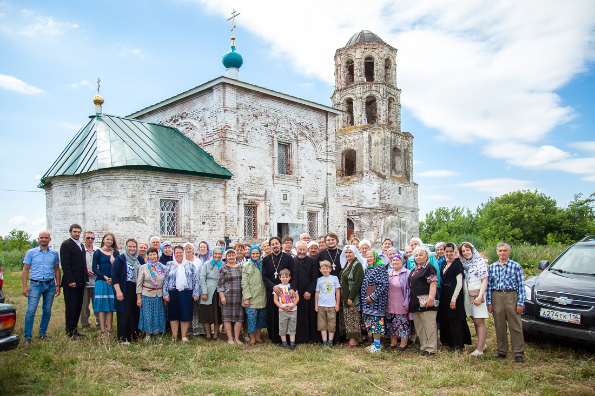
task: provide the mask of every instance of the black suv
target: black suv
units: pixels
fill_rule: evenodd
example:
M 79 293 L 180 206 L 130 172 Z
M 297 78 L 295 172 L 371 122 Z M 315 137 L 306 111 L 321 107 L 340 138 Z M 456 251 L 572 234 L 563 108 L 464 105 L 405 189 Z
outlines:
M 540 262 L 537 267 L 544 271 L 538 276 L 526 280 L 526 292 L 525 311 L 522 317 L 523 330 L 529 334 L 550 336 L 595 344 L 595 236 L 588 236 L 568 248 L 551 263 L 545 260 Z

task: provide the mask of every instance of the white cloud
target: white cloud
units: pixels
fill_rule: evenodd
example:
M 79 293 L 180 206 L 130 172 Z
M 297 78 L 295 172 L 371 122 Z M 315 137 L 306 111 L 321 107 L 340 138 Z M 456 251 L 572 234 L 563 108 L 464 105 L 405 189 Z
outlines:
M 569 146 L 573 147 L 580 150 L 585 151 L 595 152 L 595 141 L 582 141 L 580 142 L 574 142 L 569 144 Z
M 25 216 L 14 216 L 16 217 L 12 217 L 9 221 L 9 225 L 12 227 L 20 227 L 24 226 L 28 224 L 28 222 Z
M 57 22 L 51 17 L 40 15 L 33 11 L 24 8 L 20 13 L 26 22 L 26 26 L 18 31 L 18 34 L 32 38 L 37 38 L 48 39 L 57 38 L 64 35 L 67 31 L 80 28 L 77 24 L 65 22 Z
M 75 89 L 79 87 L 88 87 L 92 89 L 94 89 L 94 86 L 90 84 L 87 80 L 81 80 L 81 81 L 73 83 L 67 84 L 67 87 Z
M 82 126 L 82 125 L 74 123 L 68 122 L 62 122 L 58 124 L 58 126 L 67 130 L 75 132 L 79 130 Z
M 402 104 L 423 123 L 441 132 L 441 137 L 452 141 L 484 144 L 486 156 L 507 160 L 512 165 L 534 169 L 547 168 L 583 174 L 591 171 L 576 172 L 576 156 L 552 146 L 538 145 L 552 129 L 571 120 L 575 115 L 574 109 L 563 105 L 556 90 L 563 86 L 577 74 L 586 70 L 585 64 L 594 54 L 592 47 L 595 40 L 595 3 L 589 0 L 577 0 L 562 7 L 554 0 L 480 2 L 427 0 L 422 2 L 397 2 L 386 0 L 367 2 L 364 8 L 360 2 L 302 0 L 298 2 L 261 2 L 253 0 L 243 2 L 244 6 L 237 21 L 237 44 L 241 51 L 241 30 L 248 30 L 272 44 L 272 55 L 288 60 L 295 70 L 333 84 L 334 61 L 329 55 L 344 45 L 353 34 L 363 29 L 369 29 L 398 49 L 398 85 L 403 91 Z M 225 18 L 236 3 L 230 0 L 190 0 Z M 530 154 L 526 158 L 501 148 L 501 142 L 514 141 Z M 305 21 L 317 29 L 302 29 Z M 291 15 L 291 18 L 278 18 L 278 15 Z
M 512 191 L 533 189 L 534 182 L 526 180 L 507 178 L 493 178 L 489 179 L 485 179 L 459 184 L 460 186 L 474 189 L 481 192 L 487 193 L 492 197 L 497 197 Z
M 42 231 L 46 226 L 46 218 L 44 217 L 40 218 L 38 218 L 33 220 L 31 223 L 32 226 L 36 228 L 40 228 Z
M 44 91 L 34 86 L 30 85 L 19 79 L 13 76 L 6 75 L 0 74 L 0 88 L 22 94 L 29 95 L 37 95 L 43 93 Z
M 42 175 L 38 175 L 40 174 L 36 175 L 35 174 L 34 179 L 39 181 L 41 179 Z
M 451 177 L 459 174 L 458 172 L 447 170 L 431 170 L 427 171 L 415 173 L 417 177 L 428 178 L 436 178 Z

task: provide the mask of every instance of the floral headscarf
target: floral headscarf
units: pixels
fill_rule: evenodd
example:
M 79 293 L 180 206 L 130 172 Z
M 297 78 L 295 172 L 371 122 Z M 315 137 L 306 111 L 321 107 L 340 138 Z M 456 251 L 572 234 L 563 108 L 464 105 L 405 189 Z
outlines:
M 368 269 L 374 268 L 374 267 L 378 265 L 382 266 L 386 266 L 385 265 L 383 261 L 375 251 L 374 254 L 374 260 L 375 260 L 374 264 L 370 265 L 368 265 Z

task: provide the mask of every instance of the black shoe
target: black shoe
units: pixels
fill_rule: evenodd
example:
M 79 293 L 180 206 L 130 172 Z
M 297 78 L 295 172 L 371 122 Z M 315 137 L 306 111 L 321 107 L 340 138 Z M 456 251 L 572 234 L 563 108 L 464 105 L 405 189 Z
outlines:
M 409 347 L 409 345 L 407 345 L 403 347 L 398 347 L 397 351 L 402 352 L 408 349 Z
M 77 331 L 73 334 L 78 336 L 80 337 L 84 337 L 88 335 L 85 333 L 81 333 Z
M 423 353 L 424 351 L 420 349 L 418 349 L 413 352 L 417 353 Z
M 506 359 L 506 354 L 504 354 L 497 352 L 499 353 L 497 353 L 492 356 L 496 359 Z
M 524 358 L 521 356 L 516 356 L 515 358 L 515 362 L 520 363 L 525 363 Z
M 328 347 L 332 349 L 333 348 L 334 348 L 333 342 L 331 341 L 330 340 L 327 344 Z
M 45 336 L 41 336 L 40 335 L 39 340 L 43 341 L 48 342 L 51 340 L 50 338 L 44 335 Z
M 431 356 L 435 354 L 427 351 L 423 351 L 421 354 L 421 356 Z
M 290 351 L 291 350 L 295 350 L 296 349 L 296 345 L 294 344 L 293 344 L 289 346 Z
M 82 337 L 78 334 L 77 333 L 70 335 L 70 339 L 74 341 L 75 341 L 81 338 Z
M 206 337 L 206 342 L 212 342 L 213 340 L 214 339 L 210 337 Z
M 290 349 L 290 346 L 287 344 L 282 344 L 281 346 L 286 349 Z
M 32 342 L 31 338 L 25 338 L 23 342 L 23 345 L 30 345 Z

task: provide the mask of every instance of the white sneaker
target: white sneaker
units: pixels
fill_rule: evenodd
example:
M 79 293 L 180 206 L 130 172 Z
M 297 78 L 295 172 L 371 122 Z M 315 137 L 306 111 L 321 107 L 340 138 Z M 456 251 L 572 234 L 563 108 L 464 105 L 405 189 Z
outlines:
M 183 337 L 182 340 L 182 342 L 187 342 L 190 340 L 186 337 Z
M 381 348 L 378 348 L 373 344 L 366 348 L 367 351 L 371 353 L 376 353 L 381 351 Z
M 483 354 L 483 352 L 476 349 L 475 351 L 470 354 L 470 356 L 479 357 L 477 356 L 482 356 Z
M 488 347 L 487 342 L 485 342 L 483 348 L 482 347 L 482 352 L 484 352 Z

